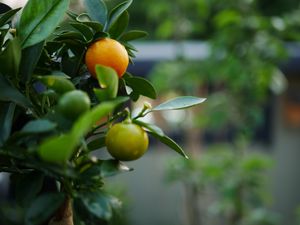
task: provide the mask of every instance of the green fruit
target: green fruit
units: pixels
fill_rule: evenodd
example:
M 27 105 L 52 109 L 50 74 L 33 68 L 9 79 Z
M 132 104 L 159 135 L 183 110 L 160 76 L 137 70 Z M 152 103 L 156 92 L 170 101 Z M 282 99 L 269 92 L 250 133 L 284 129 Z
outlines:
M 59 99 L 57 107 L 58 111 L 65 117 L 72 120 L 76 119 L 85 112 L 89 110 L 90 106 L 90 100 L 88 95 L 84 92 L 80 90 L 74 90 L 66 93 Z
M 109 153 L 115 158 L 122 161 L 129 161 L 137 159 L 141 157 L 147 150 L 149 141 L 147 133 L 139 126 L 130 122 L 124 122 L 122 123 L 118 123 L 112 126 L 108 132 L 106 136 L 106 146 Z

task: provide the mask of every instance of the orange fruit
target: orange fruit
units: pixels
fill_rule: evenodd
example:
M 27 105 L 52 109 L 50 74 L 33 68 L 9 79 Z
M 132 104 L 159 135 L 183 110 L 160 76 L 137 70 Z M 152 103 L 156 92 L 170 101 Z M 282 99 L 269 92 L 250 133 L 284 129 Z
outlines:
M 113 68 L 117 73 L 119 77 L 122 77 L 126 70 L 128 66 L 129 61 L 129 57 L 127 52 L 124 46 L 117 41 L 109 38 L 104 38 L 96 41 L 89 46 L 85 56 L 85 62 L 87 66 L 88 70 L 92 76 L 96 78 L 95 66 L 98 64 L 109 67 Z

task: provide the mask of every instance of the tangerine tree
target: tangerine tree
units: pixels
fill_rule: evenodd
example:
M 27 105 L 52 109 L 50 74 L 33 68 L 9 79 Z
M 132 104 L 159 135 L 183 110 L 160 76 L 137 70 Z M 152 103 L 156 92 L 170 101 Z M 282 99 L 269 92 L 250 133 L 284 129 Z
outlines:
M 149 81 L 126 72 L 128 64 L 135 56 L 136 50 L 131 41 L 145 36 L 146 32 L 126 29 L 130 18 L 127 11 L 133 0 L 122 2 L 109 10 L 103 0 L 85 0 L 86 13 L 77 14 L 69 10 L 69 0 L 28 0 L 19 17 L 15 15 L 22 9 L 11 9 L 0 15 L 0 133 L 0 172 L 9 172 L 11 179 L 10 183 L 17 206 L 14 210 L 24 209 L 19 219 L 21 224 L 31 225 L 48 224 L 105 224 L 112 216 L 114 210 L 120 206 L 120 201 L 103 190 L 105 177 L 131 170 L 121 161 L 139 159 L 148 148 L 148 134 L 152 136 L 187 158 L 182 148 L 156 125 L 147 123 L 142 120 L 144 116 L 155 111 L 184 109 L 201 103 L 206 99 L 189 96 L 177 97 L 154 107 L 146 103 L 137 115 L 133 116 L 130 110 L 130 102 L 139 100 L 140 96 L 156 99 L 156 91 Z M 106 148 L 112 155 L 111 159 L 104 159 L 94 156 L 93 151 Z M 8 215 L 4 213 L 0 219 L 0 224 L 15 224 Z

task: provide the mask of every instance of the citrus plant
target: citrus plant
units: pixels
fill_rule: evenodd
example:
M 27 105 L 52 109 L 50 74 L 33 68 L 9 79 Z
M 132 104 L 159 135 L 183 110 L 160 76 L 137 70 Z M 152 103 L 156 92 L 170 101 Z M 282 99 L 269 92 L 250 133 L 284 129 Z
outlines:
M 20 219 L 20 224 L 32 225 L 47 224 L 67 225 L 72 224 L 102 224 L 111 219 L 114 210 L 120 207 L 118 199 L 104 191 L 104 178 L 131 169 L 120 161 L 139 159 L 148 148 L 148 135 L 152 136 L 187 158 L 182 148 L 154 124 L 145 123 L 142 119 L 145 115 L 158 111 L 183 109 L 202 103 L 205 99 L 191 96 L 177 97 L 154 107 L 146 103 L 137 116 L 132 116 L 129 102 L 138 100 L 140 96 L 156 99 L 156 91 L 150 82 L 145 79 L 126 72 L 128 63 L 134 59 L 136 50 L 131 41 L 145 36 L 146 32 L 126 29 L 130 18 L 127 11 L 133 0 L 122 2 L 109 10 L 103 0 L 85 0 L 86 13 L 78 15 L 68 9 L 69 0 L 29 0 L 18 17 L 14 15 L 21 9 L 12 9 L 0 15 L 0 166 L 0 172 L 7 172 L 11 174 L 11 184 L 17 204 L 15 210 L 23 208 L 24 214 L 13 218 L 1 213 L 0 224 L 16 224 L 9 219 Z M 107 150 L 112 155 L 111 159 L 103 159 L 94 156 L 93 152 L 100 149 Z

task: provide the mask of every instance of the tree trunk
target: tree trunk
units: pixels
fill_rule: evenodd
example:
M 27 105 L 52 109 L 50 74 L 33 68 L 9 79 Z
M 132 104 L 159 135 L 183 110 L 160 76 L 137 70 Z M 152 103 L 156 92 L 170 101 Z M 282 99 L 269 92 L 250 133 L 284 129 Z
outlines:
M 67 197 L 63 204 L 58 210 L 53 218 L 50 220 L 49 225 L 74 225 L 73 220 L 73 213 L 71 199 Z

